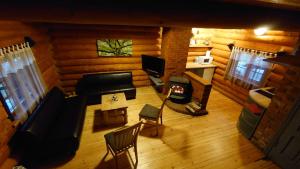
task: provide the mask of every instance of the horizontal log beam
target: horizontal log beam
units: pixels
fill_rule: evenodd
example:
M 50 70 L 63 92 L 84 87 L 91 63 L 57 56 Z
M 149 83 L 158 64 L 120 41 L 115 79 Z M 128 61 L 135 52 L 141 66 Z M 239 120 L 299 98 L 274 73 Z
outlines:
M 18 163 L 18 159 L 12 158 L 14 157 L 10 157 L 8 158 L 4 161 L 2 165 L 0 165 L 0 168 L 3 169 L 9 169 L 15 167 Z
M 272 36 L 284 36 L 297 37 L 299 36 L 299 32 L 291 32 L 276 30 L 269 30 L 263 35 Z M 225 33 L 244 34 L 254 34 L 254 30 L 252 29 L 217 29 L 216 31 L 220 32 L 220 33 L 224 32 Z
M 219 38 L 214 38 L 213 37 L 212 42 L 218 44 L 227 45 L 234 42 L 235 46 L 252 49 L 260 50 L 270 52 L 286 51 L 286 52 L 290 53 L 295 49 L 291 46 L 288 46 L 275 44 L 258 42 L 249 41 L 245 41 L 233 39 Z M 219 48 L 215 48 L 212 50 L 217 49 Z M 223 50 L 223 47 L 222 48 Z
M 55 59 L 80 59 L 93 58 L 106 57 L 104 56 L 98 56 L 97 52 L 95 50 L 93 51 L 86 51 L 78 50 L 75 50 L 71 51 L 61 51 L 60 53 L 56 53 L 54 56 Z M 162 53 L 159 51 L 141 51 L 137 52 L 133 51 L 133 53 L 131 57 L 140 57 L 142 54 L 147 55 L 151 55 L 158 56 Z M 120 56 L 115 56 L 118 57 Z M 110 58 L 112 58 L 111 56 Z
M 231 91 L 224 90 L 222 85 L 220 83 L 216 82 L 212 82 L 213 86 L 213 90 L 214 89 L 218 91 L 228 97 L 240 104 L 243 105 L 244 105 L 244 101 L 246 100 L 244 100 L 239 97 L 238 97 L 230 92 Z
M 213 60 L 212 63 L 217 66 L 217 68 L 224 70 L 226 69 L 227 65 L 223 64 L 219 62 L 217 62 Z
M 267 79 L 268 80 L 274 82 L 279 83 L 283 80 L 284 76 L 280 74 L 276 74 L 273 72 L 272 71 Z
M 213 60 L 216 62 L 220 63 L 221 64 L 227 65 L 227 64 L 229 60 L 229 59 L 217 56 L 218 55 L 211 55 L 213 56 Z
M 80 50 L 95 51 L 97 50 L 96 41 L 96 39 L 93 44 L 66 44 L 68 45 L 63 44 L 59 44 L 54 46 L 54 50 L 58 52 L 70 51 L 75 50 Z M 160 51 L 161 47 L 160 45 L 132 45 L 132 50 L 136 52 L 151 51 Z
M 198 52 L 188 52 L 188 56 L 201 56 L 205 55 L 205 52 L 201 51 L 196 51 Z
M 215 42 L 215 43 L 212 44 L 213 48 L 216 49 L 223 50 L 224 51 L 231 52 L 228 46 L 228 44 L 224 45 L 225 44 L 219 44 Z
M 0 121 L 0 147 L 1 147 L 7 144 L 15 132 L 15 128 L 14 130 L 13 125 L 10 119 L 7 119 Z
M 224 79 L 224 77 L 217 74 L 215 74 L 214 73 L 213 80 L 218 82 L 224 85 L 225 87 L 226 85 L 228 89 L 232 90 L 232 92 L 237 92 L 241 95 L 245 96 L 246 98 L 248 95 L 248 90 L 234 84 L 229 81 Z
M 82 37 L 88 38 L 89 37 L 94 37 L 100 39 L 111 39 L 116 38 L 120 39 L 122 38 L 126 39 L 130 38 L 135 39 L 147 39 L 159 38 L 160 36 L 159 32 L 134 32 L 130 31 L 126 32 L 118 31 L 112 31 L 104 32 L 98 31 L 100 32 L 85 30 L 78 30 L 74 31 L 70 30 L 66 31 L 56 30 L 58 31 L 53 31 L 49 34 L 52 34 L 50 35 L 56 38 L 58 37 L 63 38 L 75 38 L 79 35 Z
M 212 82 L 214 83 L 218 83 L 220 87 L 221 85 L 223 89 L 227 91 L 233 93 L 231 94 L 237 95 L 240 99 L 241 97 L 244 102 L 247 97 L 248 97 L 248 90 L 243 89 L 245 90 L 244 91 L 237 87 L 233 85 L 229 85 L 225 83 L 222 81 L 221 81 L 216 80 Z M 246 92 L 247 94 L 245 94 Z
M 189 52 L 205 52 L 211 48 L 209 47 L 189 47 Z
M 2 147 L 0 147 L 0 168 L 1 166 L 8 157 L 9 157 L 10 151 L 9 147 L 6 145 Z
M 142 69 L 142 65 L 140 64 L 112 64 L 110 65 L 103 65 L 97 66 L 99 65 L 81 66 L 73 66 L 61 67 L 59 68 L 59 72 L 63 74 L 74 73 L 85 73 L 96 72 L 113 71 L 131 70 L 138 70 Z
M 90 24 L 88 27 L 88 29 L 85 25 L 81 25 L 75 24 L 77 25 L 71 24 L 58 24 L 60 23 L 54 24 L 49 24 L 43 23 L 45 24 L 39 24 L 37 25 L 45 26 L 51 29 L 52 30 L 74 31 L 79 31 L 84 30 L 88 31 L 107 32 L 114 31 L 133 32 L 157 32 L 155 33 L 160 32 L 160 27 L 138 26 L 140 27 L 132 26 L 125 26 L 119 27 L 121 26 L 107 25 L 96 25 Z
M 86 44 L 95 45 L 96 43 L 96 38 L 94 37 L 86 38 L 88 37 L 72 38 L 55 37 L 51 37 L 53 38 L 52 41 L 54 45 L 59 45 L 63 44 L 68 45 L 73 45 Z M 135 45 L 154 45 L 161 44 L 161 40 L 160 38 L 148 39 L 133 39 L 132 37 L 132 44 Z
M 277 64 L 274 64 L 272 69 L 272 73 L 273 71 L 274 73 L 283 75 L 287 70 L 287 67 L 282 66 Z
M 85 59 L 76 59 L 62 60 L 58 60 L 56 61 L 56 65 L 59 67 L 70 66 L 87 65 L 101 65 L 118 64 L 141 64 L 141 58 L 133 57 L 121 57 L 115 58 L 117 57 L 112 58 L 108 57 L 107 58 L 101 57 L 97 58 Z
M 141 80 L 139 81 L 133 81 L 133 85 L 136 87 L 150 86 L 151 84 L 150 80 Z M 62 88 L 64 89 L 64 92 L 69 93 L 75 92 L 75 86 L 70 86 Z
M 61 74 L 60 76 L 61 80 L 72 80 L 76 79 L 76 80 L 82 77 L 83 74 L 88 74 L 86 73 L 71 73 L 69 74 Z M 145 71 L 141 70 L 123 70 L 126 71 L 131 71 L 133 76 L 147 76 L 147 73 Z M 102 73 L 100 72 L 87 72 L 90 73 Z
M 64 87 L 75 87 L 77 83 L 79 78 L 74 80 L 67 80 L 61 79 L 61 86 Z M 144 81 L 149 80 L 149 78 L 146 74 L 146 76 L 133 76 L 133 83 L 135 83 L 136 81 Z M 140 82 L 137 82 L 138 83 Z
M 219 76 L 224 76 L 225 75 L 225 71 L 221 69 L 217 69 L 219 68 L 215 69 L 215 73 L 221 75 Z
M 248 2 L 234 1 L 210 1 L 208 0 L 202 1 L 200 6 L 197 1 L 192 1 L 188 0 L 183 3 L 179 0 L 172 1 L 172 8 L 170 8 L 170 2 L 152 1 L 144 1 L 140 3 L 133 1 L 109 1 L 105 2 L 101 1 L 53 1 L 39 2 L 32 0 L 27 0 L 26 2 L 14 3 L 14 1 L 6 1 L 1 4 L 0 13 L 0 19 L 9 19 L 33 22 L 47 22 L 66 23 L 89 24 L 104 24 L 109 25 L 113 24 L 122 25 L 166 26 L 180 26 L 226 28 L 254 28 L 260 25 L 271 25 L 275 28 L 290 29 L 300 29 L 300 24 L 298 21 L 300 17 L 299 6 L 292 6 L 299 10 L 294 10 L 278 5 L 274 8 L 274 4 L 261 4 L 259 3 L 254 5 Z M 98 17 L 100 16 L 107 16 L 105 17 Z
M 221 32 L 215 31 L 217 32 L 213 35 L 217 38 L 231 39 L 236 40 L 247 41 L 265 43 L 270 44 L 274 44 L 286 46 L 293 45 L 297 42 L 298 38 L 298 37 L 274 36 L 267 35 L 257 36 L 253 34 L 255 33 L 249 34 L 245 34 L 229 33 Z
M 226 51 L 215 48 L 214 47 L 211 51 L 211 54 L 214 55 L 225 58 L 225 59 L 229 59 L 231 52 Z
M 273 87 L 277 89 L 282 85 L 279 83 L 278 83 L 271 81 L 267 81 L 266 85 L 264 86 L 269 87 Z

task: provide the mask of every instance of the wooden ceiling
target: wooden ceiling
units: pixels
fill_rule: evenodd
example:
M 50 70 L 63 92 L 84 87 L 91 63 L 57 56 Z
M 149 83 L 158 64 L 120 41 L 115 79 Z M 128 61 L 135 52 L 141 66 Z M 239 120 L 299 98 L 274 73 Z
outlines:
M 296 10 L 300 10 L 300 0 L 222 0 L 224 1 L 237 3 L 244 4 L 253 5 L 269 7 L 284 9 Z
M 17 20 L 27 22 L 60 23 L 87 24 L 131 25 L 150 26 L 173 26 L 196 27 L 223 28 L 255 28 L 259 26 L 266 25 L 274 29 L 300 31 L 300 6 L 297 0 L 256 0 L 252 1 L 242 0 L 205 0 L 201 1 L 187 0 L 145 0 L 141 1 L 127 0 L 111 0 L 103 1 L 87 0 L 83 1 L 77 0 L 63 0 L 41 1 L 27 0 L 21 2 L 13 1 L 5 2 L 1 2 L 0 11 L 0 19 L 5 20 Z

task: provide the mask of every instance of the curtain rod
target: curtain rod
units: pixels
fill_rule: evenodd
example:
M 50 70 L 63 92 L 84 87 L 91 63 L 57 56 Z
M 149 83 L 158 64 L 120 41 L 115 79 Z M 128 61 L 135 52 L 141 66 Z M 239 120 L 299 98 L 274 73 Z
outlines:
M 233 43 L 230 43 L 227 45 L 230 50 L 231 52 L 234 46 L 235 47 L 236 47 L 248 50 L 252 50 L 251 51 L 253 50 L 258 52 L 271 54 L 277 56 L 281 56 L 286 54 L 286 52 L 285 51 L 271 52 L 260 50 L 253 49 L 242 47 L 237 46 Z
M 21 48 L 23 44 L 24 46 L 28 45 L 29 47 L 33 47 L 35 45 L 35 41 L 30 37 L 26 36 L 24 38 L 24 42 L 22 43 L 20 43 L 12 45 L 6 47 L 2 47 L 1 49 L 6 50 L 6 49 L 10 50 L 10 48 L 18 47 L 21 46 Z

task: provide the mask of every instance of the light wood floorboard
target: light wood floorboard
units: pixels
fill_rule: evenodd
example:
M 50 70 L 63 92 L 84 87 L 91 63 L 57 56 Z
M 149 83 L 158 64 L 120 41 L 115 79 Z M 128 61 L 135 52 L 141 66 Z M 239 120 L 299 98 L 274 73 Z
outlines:
M 209 114 L 205 116 L 194 117 L 176 112 L 166 107 L 164 108 L 163 119 L 164 125 L 160 127 L 159 136 L 155 138 L 155 127 L 148 126 L 144 126 L 138 138 L 138 156 L 139 158 L 138 169 L 200 169 L 198 168 L 213 169 L 223 168 L 230 169 L 274 169 L 278 168 L 275 164 L 270 161 L 262 160 L 264 156 L 253 144 L 239 133 L 236 127 L 236 122 L 242 108 L 240 105 L 216 91 L 213 89 L 207 107 Z M 80 147 L 73 159 L 65 163 L 58 165 L 52 165 L 44 166 L 41 168 L 83 169 L 108 169 L 115 168 L 115 164 L 110 153 L 102 162 L 102 158 L 106 152 L 104 134 L 116 129 L 116 127 L 106 128 L 96 125 L 101 122 L 101 114 L 99 111 L 102 105 L 94 105 L 87 108 L 86 116 L 82 134 Z M 138 122 L 138 114 L 145 103 L 151 104 L 158 107 L 162 102 L 152 87 L 143 87 L 137 89 L 137 98 L 134 100 L 129 100 L 128 115 L 128 125 Z M 119 161 L 119 169 L 130 168 L 134 168 L 130 158 L 135 159 L 133 151 L 129 151 L 131 155 L 125 154 L 121 155 Z

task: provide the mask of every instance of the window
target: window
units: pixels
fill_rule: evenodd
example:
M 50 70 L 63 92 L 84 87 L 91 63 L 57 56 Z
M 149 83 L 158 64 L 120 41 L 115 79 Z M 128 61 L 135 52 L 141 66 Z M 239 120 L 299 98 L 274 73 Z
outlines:
M 21 45 L 22 48 L 17 48 L 17 50 L 11 51 L 6 50 L 5 54 L 0 48 L 0 57 L 2 58 L 0 62 L 0 97 L 3 104 L 7 112 L 9 117 L 13 120 L 20 120 L 21 123 L 26 120 L 29 112 L 30 114 L 40 100 L 45 94 L 45 90 L 44 83 L 30 47 L 28 46 Z
M 262 60 L 269 56 L 267 56 L 267 53 L 259 52 L 252 50 L 245 50 L 238 48 L 234 47 L 232 51 L 226 72 L 226 73 L 225 77 L 230 80 L 246 88 L 250 88 L 262 86 L 263 84 L 266 76 L 270 69 L 272 65 L 272 64 L 269 63 Z
M 6 86 L 3 82 L 2 80 L 0 83 L 0 90 L 2 98 L 2 99 L 4 103 L 3 105 L 7 107 L 5 108 L 11 113 L 13 113 L 15 111 L 16 107 L 15 103 L 12 98 L 8 93 L 7 88 L 6 90 Z

